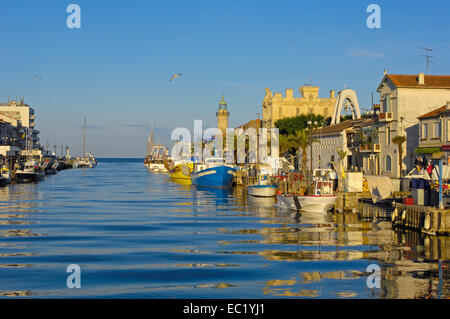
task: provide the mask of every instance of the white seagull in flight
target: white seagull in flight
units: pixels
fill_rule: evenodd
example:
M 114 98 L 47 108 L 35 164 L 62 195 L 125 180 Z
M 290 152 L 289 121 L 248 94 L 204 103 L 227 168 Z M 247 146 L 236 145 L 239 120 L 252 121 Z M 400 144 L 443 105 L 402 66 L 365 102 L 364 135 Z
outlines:
M 175 74 L 168 80 L 171 81 L 183 75 L 182 73 L 178 73 L 180 74 Z

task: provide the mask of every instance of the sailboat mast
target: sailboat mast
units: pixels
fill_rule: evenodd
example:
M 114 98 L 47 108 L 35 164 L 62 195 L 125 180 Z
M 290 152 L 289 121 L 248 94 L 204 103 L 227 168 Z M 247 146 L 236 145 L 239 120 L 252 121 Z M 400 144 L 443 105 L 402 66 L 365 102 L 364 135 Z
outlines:
M 152 127 L 151 134 L 148 139 L 147 144 L 147 155 L 150 155 L 151 153 L 154 141 L 154 126 L 152 123 Z
M 83 157 L 86 153 L 86 116 L 84 119 L 84 128 L 83 143 Z

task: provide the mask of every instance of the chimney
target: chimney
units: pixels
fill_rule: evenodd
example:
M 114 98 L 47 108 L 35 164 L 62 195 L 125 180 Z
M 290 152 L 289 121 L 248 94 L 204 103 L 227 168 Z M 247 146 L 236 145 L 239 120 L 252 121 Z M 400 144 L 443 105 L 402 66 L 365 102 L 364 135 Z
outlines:
M 425 85 L 425 82 L 424 73 L 419 73 L 418 78 L 418 85 Z
M 331 99 L 335 98 L 335 90 L 330 90 L 330 99 Z

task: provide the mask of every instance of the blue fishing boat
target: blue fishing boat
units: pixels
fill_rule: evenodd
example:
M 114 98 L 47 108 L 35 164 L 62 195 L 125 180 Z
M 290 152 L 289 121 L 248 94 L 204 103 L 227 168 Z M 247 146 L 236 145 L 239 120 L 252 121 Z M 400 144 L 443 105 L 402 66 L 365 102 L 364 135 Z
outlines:
M 204 187 L 223 188 L 229 187 L 232 185 L 234 173 L 235 169 L 232 167 L 225 164 L 223 159 L 216 158 L 206 159 L 205 163 L 199 164 L 196 163 L 194 166 L 194 170 L 191 176 L 191 180 L 193 185 Z

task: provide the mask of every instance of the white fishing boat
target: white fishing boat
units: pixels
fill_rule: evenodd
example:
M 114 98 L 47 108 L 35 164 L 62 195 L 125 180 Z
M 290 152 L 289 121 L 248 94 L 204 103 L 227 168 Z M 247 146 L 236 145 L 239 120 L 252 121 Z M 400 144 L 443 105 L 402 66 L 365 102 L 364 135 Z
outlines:
M 257 173 L 257 180 L 255 184 L 253 185 L 248 186 L 247 191 L 248 189 L 248 195 L 258 197 L 275 197 L 276 195 L 276 191 L 277 187 L 276 185 L 272 183 L 271 178 L 268 174 L 263 174 L 259 173 L 258 175 Z
M 5 166 L 0 169 L 0 187 L 1 187 L 5 186 L 11 183 L 11 177 L 10 170 Z
M 314 190 L 312 194 L 303 195 L 289 194 L 276 194 L 277 202 L 279 207 L 286 208 L 291 210 L 311 212 L 325 214 L 334 207 L 338 197 L 334 195 L 333 188 L 333 181 L 313 181 Z
M 18 182 L 22 183 L 26 183 L 34 181 L 38 181 L 44 178 L 45 174 L 40 167 L 38 162 L 34 161 L 27 161 L 20 169 L 15 171 L 15 176 Z
M 93 154 L 91 153 L 85 153 L 83 157 L 77 160 L 77 168 L 93 168 L 97 165 L 97 161 Z
M 169 162 L 171 161 L 169 157 L 168 156 L 168 152 L 167 148 L 163 145 L 154 145 L 150 154 L 145 158 L 144 163 L 151 172 L 156 173 L 166 173 L 169 171 L 164 163 L 165 160 Z

